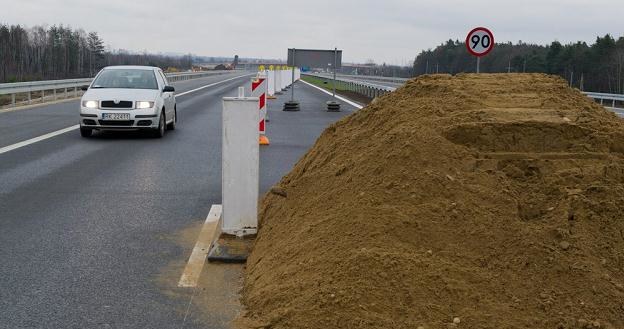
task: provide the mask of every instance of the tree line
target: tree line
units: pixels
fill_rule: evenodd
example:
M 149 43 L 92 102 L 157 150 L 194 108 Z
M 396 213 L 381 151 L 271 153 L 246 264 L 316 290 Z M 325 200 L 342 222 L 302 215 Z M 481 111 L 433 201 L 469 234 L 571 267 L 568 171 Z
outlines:
M 480 71 L 489 73 L 512 72 L 523 72 L 546 73 L 559 75 L 566 79 L 571 86 L 588 91 L 611 93 L 624 93 L 624 37 L 615 38 L 608 34 L 603 37 L 598 37 L 594 43 L 589 45 L 585 42 L 580 42 L 565 44 L 555 41 L 548 45 L 527 44 L 521 41 L 515 44 L 510 43 L 498 43 L 488 55 L 481 58 Z M 449 40 L 432 50 L 423 51 L 416 57 L 413 67 L 414 76 L 436 73 L 447 73 L 454 74 L 464 72 L 475 72 L 476 66 L 476 57 L 469 55 L 464 42 Z
M 184 70 L 192 68 L 192 55 L 178 57 L 150 54 L 136 54 L 121 50 L 115 50 L 106 49 L 104 42 L 97 32 L 86 32 L 81 29 L 74 29 L 62 25 L 49 27 L 37 26 L 30 28 L 26 28 L 19 25 L 9 25 L 0 24 L 0 82 L 11 82 L 58 79 L 93 77 L 103 66 L 114 65 L 145 65 L 156 66 L 166 69 L 170 67 Z

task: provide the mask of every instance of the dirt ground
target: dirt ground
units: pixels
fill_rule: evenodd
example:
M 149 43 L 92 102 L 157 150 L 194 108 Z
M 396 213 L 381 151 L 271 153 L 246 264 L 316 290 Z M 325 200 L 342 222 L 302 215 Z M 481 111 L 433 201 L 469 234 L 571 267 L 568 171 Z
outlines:
M 241 312 L 240 298 L 239 294 L 242 284 L 241 279 L 244 265 L 236 264 L 205 263 L 196 287 L 190 288 L 178 288 L 178 283 L 187 263 L 187 258 L 181 258 L 169 264 L 154 278 L 154 282 L 161 290 L 164 295 L 178 302 L 179 307 L 176 311 L 185 322 L 180 324 L 180 328 L 204 326 L 212 329 L 229 328 L 231 321 Z M 190 255 L 204 223 L 202 220 L 193 224 L 171 236 L 163 236 L 162 238 L 173 242 L 183 248 L 185 257 Z
M 557 78 L 540 74 L 425 75 L 329 127 L 293 170 L 263 198 L 259 236 L 248 262 L 242 300 L 247 312 L 236 322 L 236 326 L 260 328 L 590 328 L 624 328 L 624 122 Z

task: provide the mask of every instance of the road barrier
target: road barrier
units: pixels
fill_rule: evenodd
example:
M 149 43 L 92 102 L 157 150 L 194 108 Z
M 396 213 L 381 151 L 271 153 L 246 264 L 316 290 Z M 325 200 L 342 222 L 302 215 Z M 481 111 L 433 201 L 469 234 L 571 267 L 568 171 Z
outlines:
M 223 97 L 222 132 L 222 211 L 218 220 L 220 229 L 214 232 L 208 254 L 208 261 L 235 262 L 245 262 L 249 253 L 251 241 L 248 237 L 256 237 L 258 224 L 259 174 L 259 161 L 258 124 L 260 117 L 258 109 L 259 97 L 244 97 L 245 88 L 240 86 L 238 97 Z
M 275 99 L 275 71 L 271 70 L 265 72 L 267 72 L 267 98 L 271 99 Z
M 281 69 L 278 65 L 278 67 L 276 67 L 274 71 L 275 76 L 274 85 L 275 94 L 278 95 L 282 94 L 282 81 L 281 83 L 282 77 Z
M 269 140 L 266 134 L 266 127 L 267 107 L 267 103 L 266 98 L 268 81 L 267 80 L 267 73 L 264 71 L 260 71 L 256 77 L 251 79 L 251 97 L 258 97 L 259 101 L 258 103 L 259 117 L 259 145 L 269 145 Z
M 614 112 L 619 116 L 624 116 L 624 95 L 622 94 L 597 93 L 591 92 L 582 92 L 587 96 L 593 99 L 598 102 L 606 108 Z M 606 105 L 605 102 L 606 101 L 611 104 Z
M 365 96 L 371 98 L 375 98 L 380 96 L 394 91 L 397 88 L 368 82 L 349 79 L 342 77 L 336 77 L 336 88 L 338 89 L 351 91 Z M 333 82 L 333 78 L 323 75 L 317 74 L 303 73 L 302 76 L 309 76 L 321 79 L 322 80 L 329 85 Z
M 93 78 L 84 78 L 82 79 L 48 80 L 44 81 L 23 82 L 13 83 L 4 83 L 0 84 L 0 95 L 11 95 L 10 107 L 14 107 L 20 104 L 33 104 L 33 93 L 41 93 L 37 99 L 41 99 L 42 104 L 46 99 L 59 100 L 58 90 L 62 90 L 62 98 L 77 97 L 83 93 L 79 89 L 83 86 L 87 86 L 92 82 Z M 203 72 L 190 72 L 170 73 L 166 74 L 167 78 L 170 82 L 174 82 L 232 73 L 232 71 L 205 71 Z M 25 101 L 18 101 L 16 96 L 23 93 L 26 97 Z M 47 96 L 45 92 L 49 92 Z
M 222 158 L 223 221 L 222 232 L 226 234 L 239 237 L 256 233 L 257 227 L 259 176 L 259 162 L 258 125 L 260 117 L 258 109 L 259 97 L 245 97 L 239 88 L 239 97 L 223 97 L 223 109 Z

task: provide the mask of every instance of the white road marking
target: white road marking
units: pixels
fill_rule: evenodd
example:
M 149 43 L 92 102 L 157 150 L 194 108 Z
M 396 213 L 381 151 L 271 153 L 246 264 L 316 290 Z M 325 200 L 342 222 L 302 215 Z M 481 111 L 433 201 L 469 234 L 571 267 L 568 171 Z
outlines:
M 0 148 L 0 154 L 2 154 L 22 147 L 44 140 L 63 134 L 67 132 L 72 131 L 78 129 L 81 125 L 75 125 L 66 128 L 49 133 L 21 142 L 4 147 Z
M 183 273 L 178 284 L 179 287 L 196 287 L 207 257 L 210 247 L 217 232 L 222 212 L 222 205 L 212 205 L 212 206 L 203 226 Z
M 40 136 L 24 141 L 0 148 L 0 154 L 2 154 L 22 147 L 54 137 L 74 130 L 79 129 L 80 125 L 74 125 L 69 127 L 65 128 L 49 133 Z M 217 82 L 210 84 L 188 91 L 175 95 L 178 96 L 182 96 L 207 88 L 230 81 L 243 77 L 254 75 L 252 74 L 246 74 Z
M 336 95 L 336 98 L 341 100 L 359 109 L 361 109 L 364 107 L 363 106 L 348 99 L 338 95 Z M 303 80 L 298 80 L 306 84 L 323 92 L 329 95 L 332 95 L 332 93 L 320 87 L 314 85 Z

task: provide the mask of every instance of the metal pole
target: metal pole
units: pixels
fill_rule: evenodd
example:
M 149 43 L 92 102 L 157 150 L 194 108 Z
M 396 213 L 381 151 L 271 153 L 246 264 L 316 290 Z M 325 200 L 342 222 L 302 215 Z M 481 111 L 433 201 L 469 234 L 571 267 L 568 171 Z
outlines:
M 15 107 L 16 105 L 16 98 L 15 94 L 11 94 L 11 101 L 12 107 Z
M 294 91 L 295 73 L 295 54 L 296 50 L 297 49 L 293 48 L 292 56 L 293 56 L 292 62 L 293 60 L 292 67 L 292 75 L 291 96 L 291 101 L 294 101 Z
M 477 57 L 477 62 L 476 73 L 480 73 L 480 57 Z
M 333 71 L 334 69 L 333 76 L 333 97 L 335 100 L 336 94 L 336 74 L 337 56 L 337 47 L 335 48 L 334 57 L 334 62 Z

